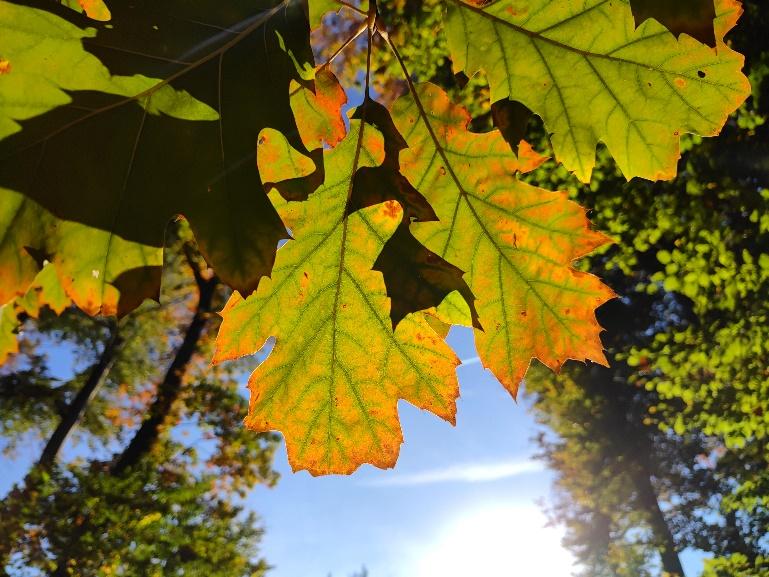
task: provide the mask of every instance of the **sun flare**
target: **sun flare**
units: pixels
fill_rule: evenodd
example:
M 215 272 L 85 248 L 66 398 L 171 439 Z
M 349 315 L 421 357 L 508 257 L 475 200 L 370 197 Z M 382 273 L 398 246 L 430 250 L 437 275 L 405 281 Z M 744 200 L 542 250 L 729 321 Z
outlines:
M 574 559 L 560 544 L 562 533 L 557 529 L 546 526 L 545 516 L 534 505 L 516 505 L 504 504 L 467 512 L 445 527 L 418 562 L 416 577 L 466 577 L 470 575 L 493 575 L 499 577 L 570 577 L 574 568 Z

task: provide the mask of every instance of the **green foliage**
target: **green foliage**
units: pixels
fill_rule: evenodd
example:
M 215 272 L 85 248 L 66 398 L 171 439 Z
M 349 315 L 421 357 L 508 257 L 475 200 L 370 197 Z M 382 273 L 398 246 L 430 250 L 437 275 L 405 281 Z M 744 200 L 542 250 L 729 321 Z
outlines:
M 0 545 L 0 561 L 12 575 L 25 575 L 35 569 L 51 574 L 92 576 L 123 575 L 262 575 L 268 566 L 257 556 L 261 530 L 254 514 L 246 515 L 236 501 L 257 484 L 271 485 L 278 480 L 271 463 L 278 439 L 273 435 L 254 435 L 240 426 L 246 403 L 239 390 L 239 367 L 213 368 L 208 364 L 219 319 L 209 310 L 202 311 L 206 321 L 195 341 L 189 364 L 180 365 L 178 360 L 190 341 L 190 329 L 200 317 L 202 276 L 210 276 L 211 270 L 199 270 L 201 259 L 194 250 L 188 228 L 182 225 L 169 229 L 163 292 L 159 304 L 147 302 L 118 323 L 92 318 L 71 307 L 59 316 L 47 310 L 23 323 L 20 352 L 0 375 L 0 424 L 6 452 L 47 439 L 46 450 L 71 411 L 76 398 L 107 353 L 113 357 L 102 380 L 77 421 L 77 427 L 67 437 L 79 456 L 72 459 L 69 450 L 57 452 L 52 465 L 39 464 L 0 503 L 0 532 L 8 537 Z M 52 374 L 50 352 L 55 346 L 74 362 L 72 379 Z M 153 436 L 146 425 L 159 406 L 167 407 Z M 220 307 L 229 292 L 217 280 L 213 304 Z M 136 445 L 143 448 L 126 466 L 127 456 Z M 116 333 L 121 335 L 118 348 L 109 349 Z M 139 438 L 150 439 L 146 444 L 136 444 Z
M 259 559 L 257 545 L 261 536 L 254 514 L 246 515 L 224 495 L 218 496 L 210 490 L 217 480 L 215 473 L 197 474 L 195 455 L 172 443 L 167 443 L 127 475 L 117 477 L 106 473 L 110 464 L 92 460 L 86 467 L 75 465 L 54 468 L 37 487 L 31 499 L 22 504 L 15 513 L 25 521 L 25 535 L 17 545 L 16 556 L 9 569 L 14 573 L 35 567 L 48 571 L 55 570 L 58 560 L 69 559 L 64 574 L 84 577 L 118 575 L 142 577 L 184 574 L 193 576 L 254 577 L 264 575 L 268 565 Z

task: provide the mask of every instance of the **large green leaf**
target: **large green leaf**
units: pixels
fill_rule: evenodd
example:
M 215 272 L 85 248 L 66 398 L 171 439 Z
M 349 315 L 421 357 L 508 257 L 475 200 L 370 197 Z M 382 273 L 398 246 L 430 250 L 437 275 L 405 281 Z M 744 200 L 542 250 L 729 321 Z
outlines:
M 711 48 L 684 34 L 678 40 L 655 20 L 646 20 L 636 29 L 628 2 L 612 0 L 587 0 L 580 2 L 553 2 L 549 0 L 499 0 L 483 8 L 458 0 L 447 0 L 446 29 L 455 68 L 471 75 L 481 69 L 487 72 L 494 102 L 506 98 L 517 100 L 542 117 L 551 138 L 556 157 L 586 183 L 594 167 L 596 144 L 604 142 L 626 177 L 640 176 L 651 180 L 672 178 L 676 172 L 680 134 L 687 132 L 709 136 L 718 134 L 726 119 L 750 94 L 750 85 L 741 71 L 744 58 L 724 44 L 723 36 L 730 28 L 718 28 L 716 48 Z M 736 0 L 718 0 L 719 19 L 738 10 Z
M 386 468 L 394 465 L 402 438 L 397 409 L 398 399 L 403 399 L 453 422 L 458 388 L 455 372 L 458 360 L 421 313 L 406 316 L 394 331 L 389 318 L 390 305 L 382 275 L 371 268 L 377 256 L 403 219 L 401 206 L 393 200 L 349 212 L 354 176 L 360 168 L 380 165 L 384 160 L 384 141 L 381 133 L 372 126 L 354 119 L 349 135 L 342 143 L 326 154 L 327 182 L 305 202 L 287 202 L 272 193 L 279 211 L 295 238 L 279 250 L 272 277 L 262 282 L 256 292 L 244 300 L 236 293 L 223 312 L 224 319 L 217 341 L 216 362 L 257 352 L 270 336 L 275 338 L 274 350 L 250 377 L 251 399 L 246 425 L 258 431 L 277 429 L 285 434 L 290 463 L 294 469 L 308 469 L 312 474 L 349 473 L 365 462 Z
M 1 296 L 22 293 L 38 268 L 30 253 L 45 254 L 57 267 L 64 287 L 80 307 L 90 312 L 117 313 L 116 285 L 125 274 L 132 279 L 122 301 L 134 303 L 157 294 L 159 277 L 155 272 L 167 222 L 179 213 L 189 219 L 203 253 L 222 278 L 241 291 L 250 292 L 270 269 L 278 241 L 288 235 L 263 190 L 255 159 L 257 135 L 265 126 L 282 130 L 298 150 L 305 152 L 290 108 L 288 90 L 291 80 L 305 83 L 295 64 L 312 62 L 305 8 L 299 0 L 229 0 L 225 2 L 184 1 L 152 2 L 111 1 L 112 21 L 102 25 L 49 2 L 35 2 L 47 11 L 0 2 L 0 53 L 10 69 L 0 77 L 0 126 L 7 137 L 0 144 L 0 268 L 12 272 Z M 31 228 L 32 212 L 49 215 Z
M 547 191 L 519 181 L 514 175 L 516 171 L 534 166 L 542 160 L 531 159 L 526 167 L 515 157 L 499 131 L 483 134 L 468 133 L 469 113 L 450 103 L 448 96 L 433 84 L 417 86 L 417 99 L 408 94 L 394 103 L 393 119 L 410 146 L 400 155 L 404 173 L 426 197 L 437 213 L 439 221 L 412 224 L 414 235 L 429 249 L 464 270 L 477 307 L 482 329 L 475 329 L 476 345 L 481 360 L 513 395 L 534 357 L 556 371 L 568 358 L 606 363 L 599 336 L 601 329 L 595 318 L 595 309 L 614 294 L 594 276 L 572 269 L 572 261 L 609 241 L 603 234 L 590 230 L 584 209 L 567 199 L 566 193 Z M 462 322 L 470 325 L 470 317 Z

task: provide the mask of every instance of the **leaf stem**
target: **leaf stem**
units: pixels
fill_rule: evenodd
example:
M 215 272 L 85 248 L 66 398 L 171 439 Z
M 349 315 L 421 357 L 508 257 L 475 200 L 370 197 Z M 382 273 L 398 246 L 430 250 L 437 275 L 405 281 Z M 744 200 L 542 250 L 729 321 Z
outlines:
M 362 15 L 367 16 L 368 14 L 367 12 L 352 4 L 343 0 L 336 0 L 337 3 L 345 7 L 346 7 L 355 12 Z
M 326 62 L 318 67 L 318 69 L 326 68 L 340 53 L 356 40 L 362 34 L 367 30 L 368 26 L 368 22 L 363 22 L 353 35 L 349 38 L 330 56 Z

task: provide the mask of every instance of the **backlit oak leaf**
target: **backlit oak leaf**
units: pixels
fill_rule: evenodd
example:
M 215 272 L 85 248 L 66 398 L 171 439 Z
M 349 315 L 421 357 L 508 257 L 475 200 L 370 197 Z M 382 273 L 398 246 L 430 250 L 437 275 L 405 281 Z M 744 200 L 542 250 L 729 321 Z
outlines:
M 402 208 L 392 200 L 350 212 L 348 204 L 355 174 L 360 168 L 380 165 L 384 160 L 384 138 L 373 126 L 354 120 L 346 140 L 325 154 L 326 182 L 304 202 L 288 202 L 272 192 L 278 212 L 295 237 L 279 250 L 272 276 L 261 283 L 257 291 L 244 301 L 236 292 L 222 313 L 224 319 L 217 339 L 216 362 L 256 353 L 271 336 L 276 340 L 272 352 L 250 377 L 251 400 L 246 425 L 257 431 L 278 430 L 285 435 L 289 459 L 294 470 L 307 469 L 311 474 L 350 473 L 363 463 L 389 468 L 395 464 L 402 439 L 396 404 L 400 398 L 453 422 L 458 391 L 455 369 L 459 361 L 422 314 L 409 315 L 393 330 L 390 318 L 390 303 L 382 275 L 371 267 L 402 219 Z
M 312 63 L 306 9 L 300 0 L 189 2 L 183 0 L 112 2 L 110 23 L 102 24 L 48 0 L 31 0 L 37 9 L 0 0 L 0 56 L 11 64 L 0 85 L 0 272 L 3 276 L 0 303 L 24 293 L 40 267 L 29 251 L 48 254 L 68 295 L 87 313 L 122 314 L 158 293 L 165 231 L 170 220 L 180 215 L 188 219 L 204 256 L 226 283 L 248 294 L 271 269 L 277 244 L 288 234 L 263 190 L 255 159 L 259 132 L 268 127 L 283 131 L 303 154 L 307 154 L 298 135 L 289 99 L 290 81 L 305 82 L 296 66 Z
M 499 0 L 484 7 L 458 0 L 447 0 L 446 30 L 455 69 L 470 75 L 485 69 L 491 88 L 492 102 L 507 98 L 519 101 L 543 119 L 558 160 L 585 182 L 589 181 L 595 162 L 596 144 L 603 141 L 627 178 L 638 176 L 652 180 L 672 178 L 676 173 L 680 135 L 688 132 L 710 137 L 719 133 L 729 114 L 738 108 L 750 93 L 750 85 L 742 70 L 744 58 L 723 43 L 723 36 L 733 25 L 740 6 L 736 0 L 717 0 L 716 48 L 709 47 L 686 35 L 676 38 L 655 20 L 645 20 L 637 29 L 629 3 L 616 0 L 587 0 L 580 2 L 541 0 Z
M 394 103 L 393 119 L 410 146 L 401 155 L 401 168 L 418 189 L 423 191 L 439 217 L 439 222 L 413 223 L 413 234 L 427 247 L 466 272 L 465 277 L 475 297 L 482 330 L 475 329 L 476 344 L 481 360 L 514 396 L 533 357 L 557 371 L 566 359 L 605 361 L 594 309 L 614 295 L 597 277 L 572 269 L 571 261 L 610 241 L 604 234 L 590 230 L 584 210 L 567 198 L 566 192 L 551 192 L 520 182 L 513 174 L 523 168 L 498 131 L 484 134 L 468 133 L 469 115 L 436 86 L 430 84 L 418 86 L 419 101 L 407 94 Z

